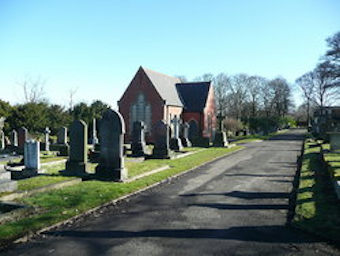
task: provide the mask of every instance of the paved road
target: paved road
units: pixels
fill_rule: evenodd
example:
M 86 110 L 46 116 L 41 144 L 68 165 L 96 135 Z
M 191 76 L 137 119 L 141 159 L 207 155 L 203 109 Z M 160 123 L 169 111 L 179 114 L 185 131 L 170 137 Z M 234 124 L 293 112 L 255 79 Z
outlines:
M 4 255 L 97 255 L 258 255 L 340 255 L 338 251 L 318 240 L 286 227 L 289 199 L 296 168 L 296 162 L 302 143 L 302 131 L 295 130 L 277 137 L 273 140 L 257 143 L 247 144 L 248 148 L 191 172 L 164 185 L 158 186 L 116 206 L 109 207 L 100 214 L 89 217 L 78 223 L 47 233 L 45 237 L 20 245 L 4 253 Z

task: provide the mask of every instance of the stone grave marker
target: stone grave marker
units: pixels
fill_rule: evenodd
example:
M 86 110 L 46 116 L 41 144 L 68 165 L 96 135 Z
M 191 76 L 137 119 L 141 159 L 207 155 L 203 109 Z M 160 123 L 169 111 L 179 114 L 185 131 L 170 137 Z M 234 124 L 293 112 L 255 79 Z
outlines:
M 67 128 L 65 127 L 61 127 L 58 132 L 57 135 L 57 144 L 67 145 L 68 144 L 67 141 Z
M 135 121 L 133 124 L 132 138 L 131 147 L 132 152 L 132 156 L 136 156 L 136 157 L 145 155 L 145 149 L 146 145 L 145 140 L 145 126 L 143 121 Z
M 221 114 L 220 113 L 217 117 L 218 121 L 219 124 L 218 129 L 215 134 L 215 137 L 213 142 L 213 146 L 216 147 L 228 147 L 229 144 L 227 138 L 225 131 L 224 133 L 223 122 L 224 116 Z
M 330 150 L 332 151 L 336 151 L 340 150 L 340 131 L 336 132 L 336 131 L 332 132 L 328 132 L 330 140 Z
M 192 145 L 189 139 L 189 124 L 186 122 L 185 122 L 181 124 L 181 136 L 180 136 L 182 144 L 185 147 L 191 147 Z
M 154 144 L 153 152 L 151 158 L 162 159 L 169 159 L 170 157 L 171 152 L 169 146 L 169 126 L 162 120 L 160 120 L 154 124 L 153 129 L 154 141 L 155 139 Z
M 66 169 L 64 174 L 74 176 L 82 176 L 86 175 L 87 167 L 87 126 L 85 122 L 81 120 L 74 120 L 70 128 L 70 149 L 69 158 L 66 164 Z
M 11 144 L 13 147 L 17 147 L 18 145 L 18 135 L 16 131 L 14 130 L 13 129 L 10 135 L 10 140 Z
M 50 149 L 49 135 L 51 132 L 49 128 L 47 126 L 44 131 L 44 139 L 45 145 L 44 143 L 45 148 L 44 149 L 45 151 L 49 151 Z
M 94 145 L 98 144 L 98 140 L 96 126 L 96 120 L 97 119 L 93 118 L 92 129 L 90 143 L 91 144 L 94 146 Z
M 179 137 L 179 129 L 181 124 L 181 120 L 175 116 L 176 117 L 172 119 L 171 122 L 173 125 L 173 136 L 170 141 L 170 149 L 175 151 L 179 151 L 183 149 L 182 143 Z
M 28 132 L 26 128 L 24 127 L 20 127 L 18 130 L 18 147 L 22 149 L 24 148 L 24 145 L 26 141 L 28 138 Z
M 0 132 L 0 150 L 4 150 L 5 148 L 5 135 L 3 131 L 1 129 Z
M 123 148 L 124 140 L 125 126 L 123 118 L 120 113 L 111 109 L 106 110 L 104 113 L 100 123 L 99 133 L 100 137 L 100 161 L 96 169 L 96 176 L 101 179 L 111 180 L 118 181 L 124 181 L 128 175 L 127 171 L 124 167 Z
M 17 182 L 12 180 L 11 179 L 11 172 L 5 170 L 4 166 L 2 165 L 0 165 L 0 193 L 3 192 L 8 192 L 13 191 L 17 189 Z

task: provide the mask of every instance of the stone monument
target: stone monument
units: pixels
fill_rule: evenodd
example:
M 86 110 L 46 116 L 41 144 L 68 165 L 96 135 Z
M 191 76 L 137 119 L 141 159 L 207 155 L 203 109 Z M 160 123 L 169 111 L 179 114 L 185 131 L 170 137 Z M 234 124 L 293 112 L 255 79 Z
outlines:
M 154 144 L 154 146 L 152 154 L 150 158 L 161 159 L 169 159 L 171 155 L 171 152 L 169 146 L 169 126 L 162 120 L 160 120 L 154 124 L 153 129 L 153 134 L 155 139 Z
M 124 121 L 120 113 L 111 109 L 109 109 L 104 113 L 100 123 L 99 133 L 100 137 L 100 161 L 96 169 L 96 176 L 101 179 L 117 181 L 124 181 L 128 175 L 127 171 L 124 167 L 123 148 L 125 128 Z
M 68 156 L 69 154 L 69 146 L 67 142 L 67 128 L 65 127 L 61 127 L 58 132 L 57 135 L 57 143 L 59 152 L 58 155 L 61 156 Z
M 12 176 L 16 177 L 20 179 L 24 178 L 28 178 L 37 175 L 40 169 L 40 143 L 39 141 L 31 140 L 27 140 L 24 145 L 24 162 L 25 168 L 20 172 L 12 172 Z M 16 173 L 18 175 L 13 175 Z
M 7 119 L 4 117 L 0 117 L 0 150 L 4 150 L 5 148 L 5 135 L 2 129 L 3 129 L 4 125 L 4 121 Z
M 145 126 L 143 121 L 135 121 L 133 124 L 132 138 L 131 147 L 132 152 L 132 156 L 137 156 L 135 157 L 144 156 L 145 154 L 145 149 L 146 145 L 145 140 Z
M 28 140 L 28 132 L 26 128 L 24 127 L 22 127 L 18 129 L 18 147 L 21 149 L 25 148 L 24 147 L 25 142 Z
M 175 151 L 179 151 L 183 149 L 182 143 L 180 138 L 179 137 L 179 129 L 181 124 L 181 120 L 175 116 L 171 122 L 173 125 L 173 136 L 170 141 L 170 149 Z
M 188 137 L 189 135 L 189 124 L 186 122 L 185 122 L 181 124 L 181 134 L 180 138 L 183 146 L 186 147 L 191 147 L 192 145 Z
M 97 143 L 98 145 L 98 140 L 96 126 L 96 120 L 97 119 L 93 118 L 92 128 L 92 132 L 90 142 L 90 145 L 91 143 L 94 147 Z
M 4 150 L 5 148 L 5 136 L 4 132 L 0 129 L 0 150 Z
M 18 135 L 16 131 L 14 130 L 13 129 L 10 135 L 10 140 L 12 148 L 13 147 L 17 147 L 18 145 Z
M 67 128 L 65 127 L 61 127 L 58 132 L 57 135 L 57 144 L 65 145 L 69 144 L 67 142 Z
M 5 170 L 4 166 L 2 165 L 0 165 L 0 193 L 5 192 L 9 192 L 13 191 L 17 189 L 17 182 L 12 180 L 11 179 L 11 172 Z
M 44 131 L 44 139 L 45 145 L 44 143 L 45 148 L 44 149 L 45 151 L 49 151 L 50 149 L 49 135 L 51 132 L 49 128 L 47 126 Z
M 340 131 L 336 131 L 332 132 L 328 132 L 327 134 L 329 135 L 330 141 L 330 150 L 332 151 L 336 151 L 340 150 Z
M 72 124 L 70 130 L 70 152 L 68 161 L 66 163 L 66 169 L 64 174 L 72 176 L 82 176 L 86 175 L 87 167 L 87 126 L 85 122 L 81 120 L 75 120 Z
M 228 142 L 226 134 L 223 130 L 223 122 L 224 116 L 220 113 L 217 117 L 219 125 L 218 129 L 215 134 L 215 137 L 213 142 L 213 146 L 216 147 L 228 147 Z

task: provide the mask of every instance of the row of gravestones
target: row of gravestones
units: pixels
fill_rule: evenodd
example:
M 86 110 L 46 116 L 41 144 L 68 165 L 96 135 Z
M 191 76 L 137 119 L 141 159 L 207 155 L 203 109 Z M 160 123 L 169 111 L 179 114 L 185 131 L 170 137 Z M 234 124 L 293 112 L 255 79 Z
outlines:
M 100 179 L 115 180 L 121 181 L 127 178 L 127 171 L 124 167 L 123 151 L 125 130 L 124 121 L 120 113 L 110 109 L 104 113 L 100 123 L 99 131 L 100 141 L 100 156 L 99 163 L 95 171 L 95 176 Z M 66 168 L 63 174 L 73 176 L 87 176 L 87 126 L 85 122 L 81 120 L 75 120 L 70 127 L 70 152 L 68 161 L 66 163 Z M 173 120 L 174 129 L 173 138 L 169 139 L 169 126 L 163 120 L 159 120 L 153 127 L 154 143 L 152 154 L 149 158 L 166 159 L 171 157 L 170 140 L 176 150 L 182 149 L 182 141 L 179 135 L 179 120 Z M 145 141 L 144 126 L 143 122 L 135 122 L 133 128 L 131 148 L 134 156 L 145 155 Z M 190 145 L 187 135 L 188 125 L 184 123 L 183 141 L 185 141 L 186 145 Z

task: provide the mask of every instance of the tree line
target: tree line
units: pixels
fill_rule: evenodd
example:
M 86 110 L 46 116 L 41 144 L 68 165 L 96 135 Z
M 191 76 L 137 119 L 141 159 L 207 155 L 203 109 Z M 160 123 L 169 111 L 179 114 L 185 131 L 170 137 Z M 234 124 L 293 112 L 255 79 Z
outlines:
M 12 106 L 7 101 L 0 100 L 0 116 L 4 116 L 6 118 L 4 130 L 7 135 L 13 129 L 17 129 L 23 126 L 27 128 L 32 133 L 43 133 L 45 127 L 50 127 L 52 134 L 56 134 L 59 129 L 63 126 L 68 127 L 74 119 L 82 119 L 91 127 L 93 118 L 100 118 L 102 114 L 109 106 L 109 105 L 99 100 L 97 100 L 90 104 L 82 102 L 75 105 L 71 108 L 66 108 L 60 105 L 54 104 L 50 104 L 44 99 L 38 99 L 33 101 L 29 101 L 25 103 Z
M 328 48 L 325 54 L 321 57 L 319 62 L 313 70 L 306 73 L 296 79 L 296 83 L 303 93 L 304 103 L 299 107 L 298 112 L 306 113 L 302 115 L 305 116 L 308 124 L 310 124 L 310 117 L 312 112 L 317 108 L 333 105 L 335 103 L 339 104 L 340 96 L 340 31 L 326 39 Z

